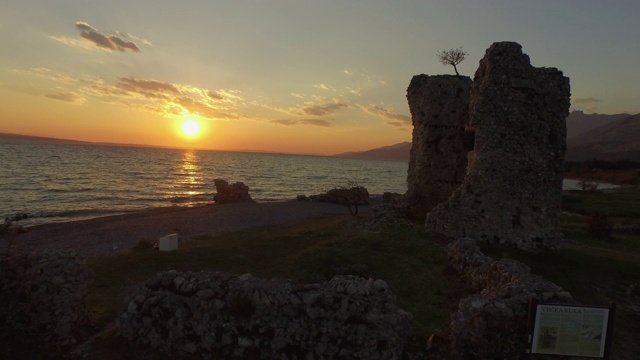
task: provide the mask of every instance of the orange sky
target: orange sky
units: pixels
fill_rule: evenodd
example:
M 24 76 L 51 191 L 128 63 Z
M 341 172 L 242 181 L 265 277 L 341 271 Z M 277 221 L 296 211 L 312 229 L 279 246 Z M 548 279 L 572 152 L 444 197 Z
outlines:
M 452 73 L 454 69 L 441 66 L 435 55 L 438 50 L 461 47 L 470 54 L 458 70 L 471 77 L 486 48 L 495 41 L 510 40 L 520 42 L 535 66 L 556 66 L 571 78 L 573 108 L 591 112 L 613 113 L 640 112 L 640 99 L 636 88 L 640 80 L 636 62 L 640 52 L 635 44 L 640 33 L 634 14 L 640 13 L 640 3 L 627 2 L 615 8 L 594 0 L 584 0 L 579 7 L 548 0 L 532 2 L 452 0 L 443 1 L 397 2 L 374 0 L 289 2 L 285 1 L 222 0 L 214 2 L 159 2 L 155 1 L 78 3 L 43 0 L 5 0 L 0 7 L 0 42 L 4 47 L 0 59 L 0 132 L 90 141 L 228 150 L 242 150 L 313 154 L 328 154 L 369 149 L 410 140 L 412 127 L 406 100 L 406 88 L 414 74 Z M 199 122 L 202 131 L 195 137 L 186 137 L 180 128 L 183 122 L 191 119 Z

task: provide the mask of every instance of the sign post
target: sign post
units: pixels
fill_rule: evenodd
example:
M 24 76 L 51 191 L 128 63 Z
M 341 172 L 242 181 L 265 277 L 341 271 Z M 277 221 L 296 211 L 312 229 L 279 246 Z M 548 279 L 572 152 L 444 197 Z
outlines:
M 563 356 L 576 356 L 608 359 L 612 341 L 612 333 L 615 303 L 608 307 L 577 306 L 549 304 L 540 304 L 534 299 L 530 302 L 529 317 L 529 339 L 530 353 Z

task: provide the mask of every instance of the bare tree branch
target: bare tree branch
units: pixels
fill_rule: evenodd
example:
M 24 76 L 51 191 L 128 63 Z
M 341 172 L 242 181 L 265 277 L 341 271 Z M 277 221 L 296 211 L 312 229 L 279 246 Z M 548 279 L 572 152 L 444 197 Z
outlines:
M 448 50 L 438 51 L 437 56 L 440 62 L 445 66 L 449 65 L 453 66 L 457 76 L 459 74 L 457 69 L 457 65 L 465 59 L 468 54 L 462 50 L 462 46 L 456 49 L 452 49 Z

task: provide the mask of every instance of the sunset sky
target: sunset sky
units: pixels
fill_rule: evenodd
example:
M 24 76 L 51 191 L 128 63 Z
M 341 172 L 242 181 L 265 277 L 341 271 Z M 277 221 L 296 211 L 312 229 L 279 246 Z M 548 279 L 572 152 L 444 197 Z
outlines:
M 571 78 L 572 109 L 609 114 L 640 112 L 640 22 L 640 0 L 443 0 L 439 1 L 367 0 L 169 0 L 102 1 L 86 0 L 1 0 L 0 5 L 0 132 L 92 141 L 230 150 L 266 151 L 313 154 L 329 154 L 373 148 L 411 140 L 411 122 L 405 92 L 413 74 L 453 74 L 453 68 L 440 65 L 435 54 L 440 50 L 461 47 L 470 55 L 458 68 L 461 74 L 472 76 L 487 47 L 497 41 L 517 41 L 536 66 L 558 67 Z M 189 138 L 182 129 L 184 121 L 193 120 L 201 130 Z M 196 133 L 193 122 L 187 130 Z

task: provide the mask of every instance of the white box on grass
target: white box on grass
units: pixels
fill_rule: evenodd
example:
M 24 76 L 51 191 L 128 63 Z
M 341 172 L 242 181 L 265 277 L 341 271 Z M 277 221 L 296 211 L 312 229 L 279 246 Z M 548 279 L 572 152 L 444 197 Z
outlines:
M 160 238 L 159 240 L 159 244 L 158 246 L 160 251 L 172 251 L 177 249 L 178 247 L 178 235 L 177 233 L 173 233 Z

